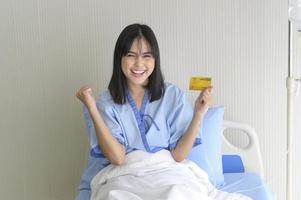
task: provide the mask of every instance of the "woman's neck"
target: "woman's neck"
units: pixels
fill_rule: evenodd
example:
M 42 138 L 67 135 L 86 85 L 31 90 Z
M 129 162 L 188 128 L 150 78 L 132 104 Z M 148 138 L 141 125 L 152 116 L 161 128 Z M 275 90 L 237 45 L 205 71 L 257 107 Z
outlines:
M 128 88 L 131 95 L 135 103 L 138 110 L 140 109 L 143 99 L 145 90 L 145 88 L 140 86 L 133 86 Z

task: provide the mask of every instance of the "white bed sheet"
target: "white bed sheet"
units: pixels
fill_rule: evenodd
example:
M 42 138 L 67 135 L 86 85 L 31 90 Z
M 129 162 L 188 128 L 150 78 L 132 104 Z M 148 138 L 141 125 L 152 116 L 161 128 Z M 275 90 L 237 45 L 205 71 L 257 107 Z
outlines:
M 168 150 L 162 150 L 153 154 L 142 151 L 135 151 L 127 155 L 126 156 L 126 162 L 124 165 L 120 166 L 109 165 L 98 173 L 93 179 L 91 183 L 92 194 L 91 195 L 91 200 L 153 200 L 157 199 L 172 200 L 182 200 L 187 199 L 194 200 L 198 199 L 207 200 L 250 200 L 250 198 L 239 194 L 225 192 L 217 190 L 210 182 L 206 173 L 191 161 L 185 160 L 182 162 L 175 162 Z

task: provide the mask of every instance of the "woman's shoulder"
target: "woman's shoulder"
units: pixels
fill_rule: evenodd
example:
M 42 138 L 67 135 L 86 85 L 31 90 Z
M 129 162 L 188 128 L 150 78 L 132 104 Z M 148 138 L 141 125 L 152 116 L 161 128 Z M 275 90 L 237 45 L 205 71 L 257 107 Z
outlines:
M 169 95 L 176 96 L 182 96 L 184 95 L 184 91 L 182 90 L 177 86 L 176 85 L 169 82 L 165 82 L 164 84 L 164 88 L 165 90 L 164 95 L 166 95 L 171 96 Z
M 97 98 L 97 105 L 101 107 L 106 107 L 115 105 L 114 104 L 114 102 L 112 97 L 109 91 L 110 90 L 106 90 L 102 92 L 101 91 Z

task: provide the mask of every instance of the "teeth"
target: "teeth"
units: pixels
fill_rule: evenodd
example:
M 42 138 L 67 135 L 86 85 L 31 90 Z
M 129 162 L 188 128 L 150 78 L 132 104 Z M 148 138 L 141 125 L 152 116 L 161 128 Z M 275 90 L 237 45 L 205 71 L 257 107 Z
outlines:
M 138 74 L 142 74 L 146 71 L 142 70 L 133 70 L 133 73 Z

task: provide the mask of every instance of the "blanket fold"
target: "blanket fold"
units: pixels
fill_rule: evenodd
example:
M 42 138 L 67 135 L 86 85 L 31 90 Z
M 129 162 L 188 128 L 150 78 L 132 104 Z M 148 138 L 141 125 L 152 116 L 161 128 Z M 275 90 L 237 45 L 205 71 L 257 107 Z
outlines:
M 217 190 L 210 182 L 206 173 L 195 164 L 189 160 L 185 160 L 181 162 L 175 162 L 169 151 L 165 150 L 162 150 L 156 153 L 150 153 L 142 151 L 135 151 L 126 155 L 126 163 L 120 166 L 110 165 L 100 171 L 91 181 L 91 190 L 92 188 L 91 200 L 187 200 L 185 199 L 194 200 L 250 200 L 250 198 L 239 194 L 229 193 Z

